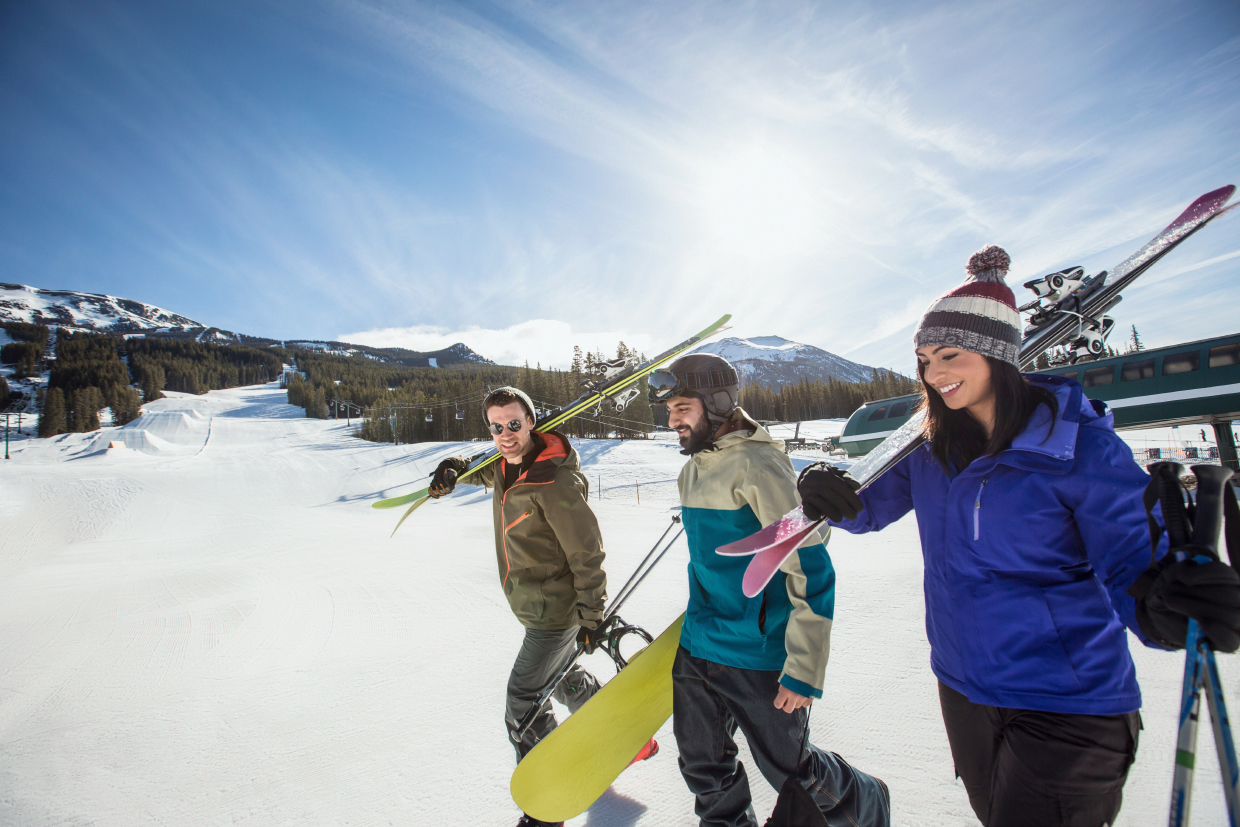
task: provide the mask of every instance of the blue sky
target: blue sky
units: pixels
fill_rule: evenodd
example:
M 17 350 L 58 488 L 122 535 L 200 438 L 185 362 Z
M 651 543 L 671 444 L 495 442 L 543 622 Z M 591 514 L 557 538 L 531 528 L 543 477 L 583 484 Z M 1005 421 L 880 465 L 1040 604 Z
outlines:
M 859 361 L 912 372 L 912 328 L 930 300 L 959 282 L 969 253 L 990 242 L 1004 246 L 1013 258 L 1012 286 L 1070 263 L 1106 269 L 1143 243 L 1200 193 L 1240 180 L 1240 4 L 1229 2 L 708 3 L 704 2 L 91 2 L 3 3 L 0 12 L 0 281 L 113 294 L 156 304 L 211 325 L 274 338 L 331 338 L 428 350 L 462 340 L 493 360 L 565 364 L 573 346 L 612 348 L 619 338 L 652 353 L 728 311 L 737 335 L 783 335 Z M 1148 345 L 1240 331 L 1240 218 L 1227 216 L 1189 241 L 1129 290 L 1114 314 L 1121 331 L 1135 323 Z

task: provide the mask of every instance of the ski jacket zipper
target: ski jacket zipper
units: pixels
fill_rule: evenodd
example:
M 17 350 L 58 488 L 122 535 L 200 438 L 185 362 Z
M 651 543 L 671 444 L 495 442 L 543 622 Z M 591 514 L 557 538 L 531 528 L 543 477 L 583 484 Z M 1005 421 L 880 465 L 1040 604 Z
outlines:
M 509 530 L 532 514 L 532 509 L 527 511 L 506 526 L 503 531 L 502 536 L 506 570 L 501 586 L 505 588 L 511 571 L 511 563 L 507 546 L 507 535 Z M 519 485 L 546 485 L 552 483 L 536 483 L 522 482 L 526 475 L 522 474 L 510 487 L 506 489 L 501 497 L 500 510 L 502 516 L 507 494 Z
M 975 500 L 973 526 L 974 530 L 973 535 L 973 540 L 976 541 L 980 539 L 980 511 L 982 495 L 988 478 L 983 478 Z

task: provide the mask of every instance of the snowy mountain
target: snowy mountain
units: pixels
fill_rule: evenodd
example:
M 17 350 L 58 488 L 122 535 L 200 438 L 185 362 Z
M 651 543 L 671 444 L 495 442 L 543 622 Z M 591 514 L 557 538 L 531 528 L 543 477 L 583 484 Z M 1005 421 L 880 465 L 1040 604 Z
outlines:
M 818 379 L 824 382 L 833 377 L 840 381 L 855 382 L 871 380 L 873 368 L 843 358 L 817 347 L 791 341 L 778 336 L 764 336 L 747 339 L 732 337 L 700 346 L 696 351 L 716 354 L 728 360 L 736 369 L 743 384 L 755 383 L 776 389 L 785 385 L 798 382 L 803 378 Z
M 427 352 L 417 352 L 401 348 L 378 348 L 337 341 L 295 341 L 291 340 L 284 343 L 288 347 L 318 351 L 327 355 L 347 356 L 360 355 L 377 361 L 394 362 L 410 367 L 446 367 L 456 365 L 494 365 L 495 363 L 478 354 L 461 342 L 437 351 Z
M 209 326 L 156 306 L 124 298 L 76 291 L 47 290 L 18 284 L 0 283 L 0 322 L 25 322 L 114 334 L 153 334 L 168 338 L 220 344 L 242 344 L 259 347 L 273 345 L 305 348 L 343 356 L 362 355 L 375 360 L 413 366 L 443 367 L 462 364 L 490 365 L 495 364 L 460 343 L 438 351 L 422 353 L 399 348 L 376 348 L 339 342 L 305 341 L 284 341 L 250 336 Z
M 0 321 L 37 323 L 116 333 L 140 333 L 157 330 L 186 331 L 196 329 L 202 331 L 207 326 L 188 318 L 149 304 L 112 296 L 72 291 L 46 290 L 18 284 L 0 283 Z

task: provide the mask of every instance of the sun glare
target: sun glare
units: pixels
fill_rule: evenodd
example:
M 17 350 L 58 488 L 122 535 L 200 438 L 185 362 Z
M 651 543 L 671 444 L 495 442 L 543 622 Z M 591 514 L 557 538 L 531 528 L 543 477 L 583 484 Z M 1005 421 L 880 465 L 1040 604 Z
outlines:
M 797 155 L 765 144 L 755 144 L 743 149 L 720 155 L 702 165 L 699 207 L 705 236 L 721 252 L 745 257 L 778 258 L 797 258 L 810 252 L 819 242 L 822 229 L 822 201 L 815 194 L 813 168 L 799 160 Z

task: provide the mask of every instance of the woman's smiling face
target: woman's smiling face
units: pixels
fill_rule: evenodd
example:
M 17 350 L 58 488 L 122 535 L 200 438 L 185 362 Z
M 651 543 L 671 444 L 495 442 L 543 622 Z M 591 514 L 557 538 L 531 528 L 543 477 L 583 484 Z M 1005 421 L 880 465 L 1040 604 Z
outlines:
M 949 346 L 925 346 L 916 350 L 922 376 L 927 386 L 939 394 L 947 406 L 953 410 L 968 409 L 976 415 L 983 409 L 993 407 L 994 393 L 991 383 L 991 367 L 986 358 L 977 353 Z

